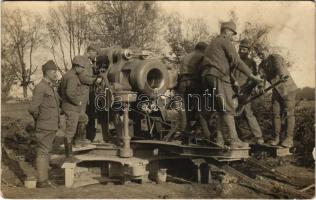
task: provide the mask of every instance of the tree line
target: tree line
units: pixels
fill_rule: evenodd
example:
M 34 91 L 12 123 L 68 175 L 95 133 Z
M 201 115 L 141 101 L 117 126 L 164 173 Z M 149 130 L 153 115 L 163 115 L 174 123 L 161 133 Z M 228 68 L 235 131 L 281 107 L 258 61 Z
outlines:
M 1 51 L 2 79 L 1 83 L 2 97 L 7 97 L 13 85 L 18 83 L 23 89 L 23 94 L 26 99 L 28 96 L 28 89 L 33 83 L 32 77 L 38 68 L 33 61 L 34 53 L 39 51 L 44 48 L 50 52 L 52 58 L 57 64 L 61 74 L 70 69 L 70 64 L 73 57 L 79 54 L 83 54 L 86 47 L 89 42 L 94 41 L 100 42 L 103 47 L 118 45 L 124 48 L 138 48 L 151 51 L 160 54 L 167 51 L 175 56 L 176 59 L 180 60 L 181 56 L 193 50 L 195 44 L 199 41 L 203 41 L 208 42 L 215 37 L 219 30 L 210 31 L 206 21 L 202 18 L 183 18 L 180 14 L 176 13 L 168 14 L 161 8 L 157 2 L 151 1 L 107 1 L 85 2 L 70 2 L 64 2 L 57 7 L 50 8 L 47 16 L 43 16 L 21 9 L 3 9 L 2 32 L 2 46 Z M 267 43 L 267 35 L 272 28 L 271 26 L 244 22 L 243 29 L 236 38 L 236 42 L 246 37 L 251 41 L 252 46 L 258 43 Z M 227 20 L 233 20 L 239 25 L 237 16 L 234 11 L 230 11 L 227 15 Z M 219 20 L 218 27 L 223 20 Z

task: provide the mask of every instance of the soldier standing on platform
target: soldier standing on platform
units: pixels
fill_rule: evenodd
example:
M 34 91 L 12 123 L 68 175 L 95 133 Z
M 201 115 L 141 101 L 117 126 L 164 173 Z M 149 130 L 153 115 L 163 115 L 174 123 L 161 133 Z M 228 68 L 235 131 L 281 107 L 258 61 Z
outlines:
M 84 119 L 87 121 L 87 117 L 85 113 L 82 113 L 83 107 L 83 92 L 81 89 L 81 83 L 78 76 L 85 68 L 87 64 L 86 59 L 82 56 L 75 56 L 72 61 L 72 69 L 67 72 L 62 78 L 60 85 L 59 92 L 62 99 L 62 109 L 65 114 L 66 118 L 66 128 L 64 141 L 65 149 L 65 153 L 67 158 L 71 159 L 73 158 L 72 147 L 73 139 L 76 133 L 78 124 L 79 118 Z
M 51 59 L 42 66 L 43 78 L 40 83 L 36 86 L 34 90 L 32 99 L 30 103 L 29 112 L 33 117 L 35 124 L 36 131 L 35 136 L 37 140 L 36 157 L 36 166 L 38 177 L 37 183 L 37 187 L 41 188 L 45 188 L 50 187 L 54 188 L 56 187 L 49 179 L 48 171 L 49 167 L 50 154 L 57 131 L 60 126 L 60 122 L 59 97 L 54 84 L 57 79 L 57 67 Z
M 269 54 L 268 49 L 258 44 L 255 49 L 258 56 L 262 61 L 259 66 L 259 71 L 264 75 L 264 79 L 268 81 L 271 85 L 272 84 L 280 80 L 284 75 L 289 77 L 287 81 L 279 85 L 273 89 L 272 93 L 273 119 L 274 130 L 275 136 L 271 142 L 270 140 L 270 145 L 280 145 L 286 147 L 293 147 L 293 139 L 295 123 L 295 117 L 294 113 L 295 105 L 295 99 L 297 91 L 297 87 L 286 66 L 283 57 L 278 54 Z M 286 125 L 285 127 L 286 137 L 280 144 L 281 122 L 282 118 L 285 119 Z
M 200 123 L 206 127 L 207 123 L 203 117 L 200 114 L 197 109 L 198 106 L 201 102 L 194 101 L 195 100 L 193 95 L 200 94 L 201 92 L 200 90 L 201 86 L 200 79 L 199 68 L 203 60 L 205 50 L 208 45 L 204 42 L 198 42 L 195 47 L 194 51 L 190 52 L 189 54 L 185 55 L 181 63 L 180 68 L 178 87 L 177 90 L 182 96 L 184 103 L 185 108 L 185 112 L 184 116 L 186 117 L 186 131 L 191 131 L 192 127 L 191 127 L 190 123 L 194 118 L 196 113 L 199 113 L 199 116 L 198 116 Z M 209 130 L 207 129 L 203 131 L 208 139 L 210 134 L 208 134 Z M 190 98 L 192 101 L 189 101 Z
M 86 69 L 79 74 L 79 79 L 82 84 L 81 89 L 83 93 L 82 110 L 81 112 L 88 114 L 88 122 L 83 122 L 85 121 L 79 123 L 78 128 L 80 131 L 81 136 L 78 142 L 82 143 L 84 145 L 90 143 L 94 139 L 96 130 L 95 125 L 95 118 L 96 118 L 94 102 L 94 91 L 93 86 L 95 83 L 98 84 L 102 82 L 102 78 L 95 76 L 96 72 L 96 59 L 101 48 L 95 43 L 91 43 L 87 48 L 87 50 L 84 56 L 85 59 L 88 64 L 85 68 Z
M 249 103 L 244 106 L 244 109 L 241 115 L 246 121 L 251 131 L 251 132 L 255 137 L 255 142 L 259 144 L 263 144 L 264 142 L 262 135 L 262 132 L 257 120 L 253 113 L 251 106 L 251 103 Z M 243 62 L 252 70 L 253 74 L 257 75 L 257 68 L 256 63 L 253 59 L 249 58 L 250 43 L 248 39 L 244 39 L 240 42 L 239 49 L 239 55 Z M 238 70 L 234 70 L 234 76 L 240 87 L 241 88 L 246 87 L 250 80 L 249 80 L 247 76 L 246 76 Z
M 213 39 L 205 51 L 205 54 L 202 65 L 202 83 L 205 88 L 205 92 L 211 91 L 215 91 L 215 101 L 213 106 L 218 114 L 218 125 L 217 129 L 224 134 L 225 143 L 232 148 L 247 148 L 249 143 L 242 142 L 237 135 L 234 118 L 236 105 L 234 103 L 233 98 L 234 92 L 233 92 L 230 74 L 234 69 L 238 69 L 248 77 L 256 82 L 261 82 L 261 79 L 255 76 L 244 62 L 240 58 L 235 48 L 232 43 L 232 37 L 237 34 L 236 30 L 236 26 L 234 22 L 224 22 L 221 26 L 221 31 L 220 35 Z M 213 110 L 208 112 L 215 112 Z

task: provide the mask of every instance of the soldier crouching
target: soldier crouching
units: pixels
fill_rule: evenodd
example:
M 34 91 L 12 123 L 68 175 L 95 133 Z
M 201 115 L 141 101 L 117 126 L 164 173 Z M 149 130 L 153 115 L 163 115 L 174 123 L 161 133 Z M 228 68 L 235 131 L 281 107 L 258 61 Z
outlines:
M 36 131 L 35 135 L 37 140 L 36 157 L 36 165 L 38 176 L 37 187 L 41 188 L 45 188 L 50 187 L 55 188 L 55 186 L 49 179 L 48 170 L 49 168 L 50 152 L 52 149 L 54 139 L 57 131 L 60 126 L 59 96 L 57 92 L 54 87 L 54 83 L 57 79 L 57 68 L 54 62 L 51 60 L 42 65 L 43 77 L 40 83 L 36 86 L 34 90 L 32 99 L 30 103 L 29 112 L 34 118 Z

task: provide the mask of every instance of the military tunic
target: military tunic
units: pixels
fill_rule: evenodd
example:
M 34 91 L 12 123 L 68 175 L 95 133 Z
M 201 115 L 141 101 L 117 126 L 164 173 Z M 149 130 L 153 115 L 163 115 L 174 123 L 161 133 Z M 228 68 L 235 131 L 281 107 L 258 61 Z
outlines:
M 287 126 L 286 129 L 287 135 L 293 135 L 295 122 L 294 110 L 295 108 L 295 99 L 296 95 L 297 87 L 293 79 L 290 74 L 285 65 L 284 59 L 280 55 L 276 54 L 271 54 L 259 64 L 259 71 L 264 75 L 266 80 L 271 84 L 275 83 L 279 80 L 281 75 L 286 75 L 290 78 L 284 83 L 282 83 L 272 90 L 272 102 L 274 118 L 274 125 L 275 133 L 278 134 L 281 132 L 281 116 L 286 116 L 286 122 Z
M 191 96 L 197 95 L 201 93 L 199 76 L 200 76 L 199 72 L 201 63 L 202 63 L 204 54 L 201 51 L 195 50 L 190 53 L 184 56 L 182 60 L 181 61 L 179 78 L 177 90 L 180 95 L 182 95 L 183 101 L 184 99 L 184 104 L 186 113 L 185 118 L 186 116 L 187 126 L 189 126 L 191 120 L 194 120 L 197 116 L 194 115 L 198 113 L 198 103 L 199 103 L 196 98 L 190 98 L 189 95 L 193 95 Z
M 202 72 L 202 82 L 205 88 L 211 90 L 208 92 L 212 92 L 214 87 L 216 92 L 212 95 L 216 95 L 214 109 L 219 112 L 224 112 L 234 114 L 236 105 L 233 100 L 233 93 L 232 85 L 230 79 L 230 75 L 236 68 L 248 76 L 251 76 L 251 71 L 248 67 L 240 58 L 235 48 L 229 38 L 223 35 L 220 35 L 214 39 L 205 50 L 205 55 L 201 66 Z
M 289 78 L 286 82 L 279 85 L 274 89 L 274 92 L 278 93 L 282 98 L 287 98 L 288 95 L 297 90 L 297 87 L 294 81 L 286 67 L 285 65 L 284 67 L 284 61 L 283 57 L 277 54 L 272 54 L 269 56 L 264 60 L 260 63 L 259 68 L 260 72 L 264 75 L 266 80 L 271 84 L 272 84 L 280 80 L 280 75 L 285 75 L 289 76 Z
M 94 65 L 91 62 L 89 58 L 85 55 L 87 63 L 86 67 L 85 65 L 85 70 L 78 74 L 79 78 L 79 79 L 82 84 L 80 87 L 80 88 L 82 91 L 83 98 L 82 101 L 82 113 L 85 113 L 86 111 L 86 106 L 88 105 L 89 101 L 90 88 L 94 83 L 96 79 L 93 75 L 93 69 Z
M 52 149 L 53 142 L 58 128 L 60 127 L 60 114 L 59 105 L 60 103 L 59 98 L 60 98 L 57 92 L 54 88 L 52 83 L 50 81 L 43 78 L 39 84 L 35 88 L 33 92 L 33 96 L 29 108 L 29 113 L 34 117 L 36 131 L 35 135 L 37 140 L 37 156 L 47 157 Z
M 242 86 L 248 81 L 248 77 L 239 70 L 235 70 L 234 72 L 234 76 L 240 87 L 241 86 Z M 256 62 L 252 59 L 248 57 L 246 58 L 242 58 L 242 60 L 250 69 L 254 75 L 257 75 L 257 66 Z
M 94 99 L 95 98 L 93 86 L 96 80 L 96 78 L 94 75 L 94 70 L 95 66 L 88 57 L 89 56 L 85 55 L 83 56 L 85 57 L 87 62 L 87 66 L 85 66 L 85 70 L 79 74 L 79 79 L 82 84 L 81 89 L 83 93 L 83 98 L 81 114 L 83 116 L 88 116 L 86 121 L 82 121 L 82 122 L 87 124 L 87 129 L 86 127 L 87 133 L 87 138 L 91 140 L 93 140 L 95 136 L 95 129 L 96 131 L 95 124 L 95 119 L 96 117 Z
M 60 88 L 60 93 L 62 100 L 62 110 L 64 111 L 66 118 L 66 130 L 65 137 L 67 137 L 68 141 L 72 141 L 71 140 L 74 136 L 76 132 L 79 119 L 81 110 L 83 105 L 82 103 L 83 101 L 83 92 L 81 89 L 82 84 L 81 83 L 74 69 L 71 69 L 63 76 L 61 81 Z
M 250 129 L 252 134 L 257 138 L 261 138 L 262 136 L 262 132 L 257 120 L 253 113 L 251 106 L 251 103 L 247 104 L 244 107 L 243 113 L 241 114 L 241 118 L 246 120 L 247 123 Z M 246 84 L 249 78 L 242 73 L 238 70 L 235 70 L 234 75 L 236 80 L 241 88 Z M 257 75 L 257 66 L 256 62 L 252 59 L 248 57 L 244 58 L 242 58 L 242 59 L 247 66 L 251 69 L 253 74 Z M 238 128 L 238 123 L 236 125 Z

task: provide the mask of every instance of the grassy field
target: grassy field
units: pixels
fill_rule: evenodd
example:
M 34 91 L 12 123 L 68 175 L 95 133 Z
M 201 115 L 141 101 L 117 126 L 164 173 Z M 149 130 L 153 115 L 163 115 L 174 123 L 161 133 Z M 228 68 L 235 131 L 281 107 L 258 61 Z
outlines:
M 28 108 L 29 104 L 28 102 L 24 102 L 22 103 L 2 103 L 1 106 L 1 116 L 4 117 L 10 117 L 15 118 L 28 120 L 32 120 L 32 118 L 30 114 L 28 112 Z

